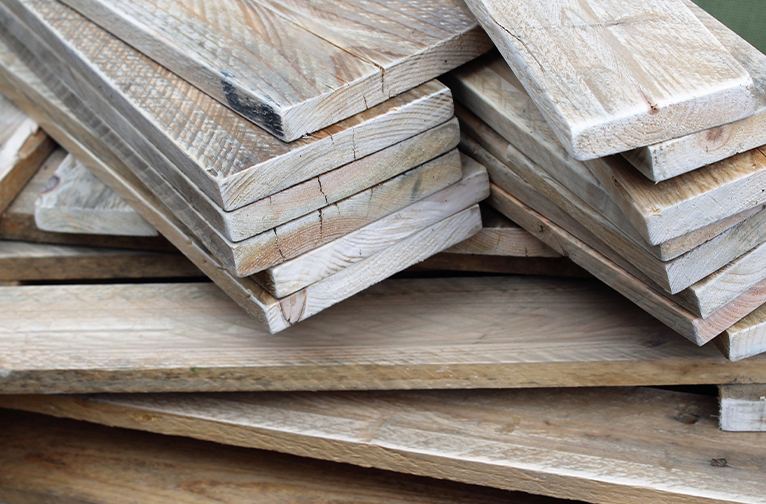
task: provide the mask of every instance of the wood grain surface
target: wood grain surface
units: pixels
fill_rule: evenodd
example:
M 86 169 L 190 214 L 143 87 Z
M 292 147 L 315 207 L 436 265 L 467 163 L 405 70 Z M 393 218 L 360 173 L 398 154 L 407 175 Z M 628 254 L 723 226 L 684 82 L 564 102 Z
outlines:
M 103 2 L 99 0 L 72 0 L 67 3 L 148 56 L 186 79 L 206 93 L 283 140 L 290 141 L 338 122 L 440 75 L 491 49 L 491 43 L 477 23 L 452 0 L 423 0 L 380 3 L 330 0 L 311 2 L 260 0 L 217 0 L 202 7 L 191 1 L 161 0 Z
M 406 272 L 438 271 L 446 275 L 484 273 L 493 273 L 509 275 L 536 275 L 587 278 L 592 277 L 589 273 L 565 257 L 550 258 L 506 256 L 471 254 L 442 252 L 428 259 L 409 268 Z
M 32 50 L 52 68 L 60 67 L 60 77 L 81 96 L 85 96 L 101 117 L 127 139 L 135 138 L 137 127 L 177 168 L 162 172 L 192 198 L 191 187 L 201 189 L 214 202 L 226 210 L 232 210 L 275 193 L 422 132 L 449 119 L 452 114 L 452 102 L 448 91 L 441 84 L 430 82 L 330 127 L 289 144 L 282 142 L 255 126 L 60 3 L 48 0 L 7 4 L 56 54 L 46 56 L 39 47 Z M 33 45 L 36 39 L 27 33 L 16 32 L 26 44 Z M 7 18 L 3 22 L 9 30 L 23 29 Z M 143 145 L 135 145 L 139 153 L 154 162 Z M 109 100 L 104 100 L 102 90 L 91 95 L 92 86 L 98 90 L 110 89 Z
M 465 0 L 523 84 L 563 145 L 577 159 L 591 159 L 662 141 L 750 116 L 754 111 L 753 81 L 748 73 L 680 0 L 585 0 L 531 1 Z
M 39 228 L 45 231 L 67 233 L 116 235 L 121 236 L 158 236 L 157 231 L 142 218 L 134 209 L 96 177 L 71 155 L 67 155 L 58 166 L 35 201 L 35 222 Z
M 766 307 L 762 307 L 757 309 L 729 328 L 716 339 L 716 344 L 726 357 L 733 361 L 737 361 L 766 352 Z
M 2 406 L 153 432 L 185 436 L 239 446 L 268 449 L 286 453 L 570 499 L 624 504 L 652 501 L 672 503 L 763 503 L 765 490 L 762 474 L 766 464 L 763 434 L 757 433 L 732 435 L 718 430 L 716 399 L 712 397 L 650 388 L 521 389 L 515 390 L 266 393 L 66 396 L 0 396 Z
M 595 280 L 513 276 L 505 277 L 406 279 L 385 281 L 279 334 L 273 335 L 213 284 L 178 283 L 160 284 L 30 286 L 0 288 L 0 300 L 5 308 L 0 314 L 0 391 L 7 394 L 28 393 L 385 389 L 490 388 L 753 383 L 766 381 L 766 367 L 762 356 L 729 363 L 714 346 L 697 347 Z
M 719 425 L 722 430 L 732 432 L 766 432 L 766 384 L 746 384 L 744 385 L 721 385 L 720 390 L 720 414 Z

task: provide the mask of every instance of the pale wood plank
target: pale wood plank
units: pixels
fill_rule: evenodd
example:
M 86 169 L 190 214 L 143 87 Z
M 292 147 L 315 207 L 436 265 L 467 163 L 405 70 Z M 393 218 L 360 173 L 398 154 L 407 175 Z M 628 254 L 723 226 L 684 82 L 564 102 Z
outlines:
M 390 215 L 290 260 L 254 275 L 254 279 L 277 298 L 282 298 L 368 258 L 430 226 L 485 199 L 489 194 L 489 183 L 486 168 L 466 156 L 462 156 L 463 176 L 459 182 Z
M 766 308 L 762 307 L 757 309 L 729 328 L 715 340 L 716 344 L 725 356 L 732 361 L 737 361 L 766 352 Z
M 104 248 L 45 244 L 0 240 L 0 281 L 49 281 L 95 279 L 162 278 L 201 277 L 202 273 L 181 254 Z
M 81 96 L 91 98 L 88 83 L 98 89 L 110 89 L 110 100 L 105 107 L 101 91 L 93 95 L 93 105 L 113 128 L 127 128 L 128 122 L 147 135 L 151 135 L 153 143 L 179 168 L 162 173 L 186 192 L 195 185 L 226 210 L 233 210 L 422 132 L 452 117 L 452 105 L 448 90 L 438 83 L 430 82 L 319 132 L 288 144 L 280 141 L 238 116 L 176 76 L 61 4 L 47 0 L 29 2 L 9 5 L 58 55 L 46 58 L 46 64 L 61 70 L 61 77 Z M 18 32 L 25 44 L 35 44 L 34 37 Z M 3 22 L 9 30 L 22 29 L 6 18 Z M 131 138 L 136 134 L 118 129 L 121 135 Z M 33 51 L 41 58 L 45 51 L 35 46 Z M 83 77 L 74 79 L 70 78 L 73 69 Z M 183 181 L 180 170 L 193 184 Z
M 57 168 L 35 201 L 35 222 L 41 230 L 53 232 L 131 236 L 158 236 L 157 231 L 141 217 L 134 209 L 96 177 L 71 155 L 67 155 Z
M 0 312 L 0 390 L 7 394 L 26 393 L 382 389 L 494 388 L 748 383 L 766 382 L 763 355 L 731 364 L 713 346 L 697 347 L 596 281 L 523 276 L 507 277 L 449 278 L 387 280 L 275 336 L 246 314 L 223 292 L 210 283 L 33 286 L 0 288 L 0 299 L 6 308 Z
M 716 19 L 690 1 L 683 1 L 710 31 L 743 66 L 753 78 L 756 103 L 756 112 L 748 118 L 624 153 L 625 157 L 646 176 L 655 181 L 661 181 L 757 147 L 766 144 L 766 56 Z
M 196 438 L 240 446 L 258 448 L 488 486 L 585 501 L 630 504 L 649 501 L 684 504 L 717 503 L 762 503 L 766 490 L 763 475 L 766 453 L 763 436 L 758 433 L 732 435 L 718 430 L 716 401 L 713 397 L 647 388 L 588 388 L 582 389 L 303 393 L 273 393 L 62 396 L 1 396 L 0 405 L 109 425 Z
M 536 275 L 588 278 L 592 275 L 564 257 L 553 258 L 523 257 L 467 254 L 460 254 L 441 252 L 406 270 L 412 272 L 431 271 L 480 273 L 498 273 L 508 275 Z
M 467 0 L 466 2 L 522 82 L 564 146 L 576 159 L 591 159 L 662 141 L 750 116 L 754 112 L 753 81 L 746 71 L 680 0 L 595 0 L 523 1 Z
M 720 413 L 719 424 L 721 429 L 725 431 L 742 432 L 766 432 L 766 385 L 760 384 L 748 384 L 746 385 L 723 385 L 719 387 L 720 393 Z
M 295 2 L 218 0 L 201 5 L 192 1 L 162 0 L 111 2 L 71 0 L 68 4 L 150 57 L 190 81 L 211 96 L 287 142 L 335 123 L 438 76 L 487 51 L 492 44 L 475 21 L 450 0 L 426 0 L 386 2 Z
M 54 494 L 57 501 L 72 504 L 92 504 L 96 502 L 161 504 L 169 502 L 207 504 L 226 502 L 232 504 L 252 503 L 254 498 L 261 502 L 273 504 L 303 503 L 328 504 L 565 504 L 556 499 L 382 471 L 200 441 L 105 427 L 25 413 L 4 410 L 0 415 L 0 471 L 5 476 L 0 481 L 0 500 L 16 504 L 37 504 L 50 501 Z

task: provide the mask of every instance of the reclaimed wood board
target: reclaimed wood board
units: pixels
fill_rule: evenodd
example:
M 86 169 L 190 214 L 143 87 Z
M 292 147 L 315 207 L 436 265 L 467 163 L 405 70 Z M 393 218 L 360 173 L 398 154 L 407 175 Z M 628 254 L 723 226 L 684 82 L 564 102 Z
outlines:
M 389 279 L 275 336 L 241 310 L 225 293 L 210 283 L 28 286 L 0 288 L 0 299 L 6 308 L 0 312 L 0 392 L 9 394 L 50 393 L 383 389 L 491 388 L 759 383 L 766 380 L 766 355 L 729 363 L 714 346 L 697 347 L 601 284 L 593 280 L 518 276 L 409 279 Z
M 720 399 L 720 413 L 719 424 L 722 431 L 739 432 L 766 432 L 766 384 L 745 384 L 743 385 L 723 385 L 719 387 Z
M 568 501 L 377 470 L 298 457 L 267 451 L 240 448 L 196 440 L 107 427 L 10 410 L 2 410 L 0 418 L 0 501 L 18 504 L 34 504 L 51 500 L 51 496 L 71 504 L 91 504 L 96 502 L 160 504 L 168 502 L 207 504 L 226 502 L 230 504 L 252 503 L 254 498 L 272 504 L 307 502 L 323 504 L 564 504 Z
M 128 140 L 135 136 L 133 129 L 139 129 L 177 167 L 162 174 L 190 194 L 192 187 L 202 190 L 214 202 L 225 210 L 236 209 L 406 139 L 444 122 L 452 116 L 452 99 L 446 87 L 432 81 L 321 131 L 287 144 L 258 128 L 62 4 L 49 0 L 5 4 L 29 26 L 25 28 L 5 11 L 2 21 L 9 31 L 13 32 L 52 68 L 60 68 L 62 78 L 81 96 L 87 96 L 101 117 Z M 39 35 L 51 49 L 36 46 Z M 152 162 L 143 146 L 135 145 L 136 149 Z M 103 100 L 103 91 L 109 89 L 109 102 Z M 91 86 L 101 91 L 91 96 Z
M 508 275 L 533 275 L 590 278 L 590 274 L 565 257 L 549 258 L 484 255 L 441 252 L 409 268 L 406 272 L 438 271 L 448 276 L 458 272 L 471 273 L 494 273 Z
M 64 233 L 93 234 L 128 236 L 158 236 L 157 231 L 142 218 L 134 209 L 96 177 L 71 155 L 67 155 L 58 166 L 35 201 L 34 213 L 36 226 L 45 231 Z
M 655 181 L 661 181 L 721 160 L 762 145 L 766 144 L 766 56 L 701 8 L 688 0 L 682 0 L 710 31 L 743 66 L 753 78 L 756 103 L 756 112 L 748 118 L 623 153 L 626 158 L 647 177 Z
M 766 157 L 755 149 L 655 185 L 634 169 L 623 156 L 614 156 L 596 159 L 583 163 L 572 159 L 557 140 L 550 127 L 504 61 L 496 55 L 490 55 L 454 73 L 449 81 L 457 99 L 493 129 L 564 184 L 571 188 L 626 232 L 637 234 L 652 245 L 667 247 L 664 243 L 672 240 L 687 243 L 686 239 L 678 238 L 687 235 L 709 239 L 720 226 L 721 220 L 763 204 L 765 199 L 760 189 L 766 182 Z M 621 211 L 617 214 L 609 209 L 609 202 L 601 195 L 606 190 Z M 688 241 L 687 251 L 700 241 Z M 704 233 L 697 231 L 710 226 Z
M 715 340 L 716 344 L 725 356 L 732 361 L 737 361 L 766 352 L 766 307 L 762 307 L 757 309 L 729 328 Z
M 273 295 L 280 299 L 353 265 L 359 263 L 416 233 L 489 197 L 489 183 L 486 169 L 475 161 L 467 157 L 462 157 L 463 176 L 460 181 L 403 209 L 288 261 L 255 274 L 253 278 Z
M 180 75 L 209 95 L 283 140 L 292 141 L 354 115 L 440 75 L 489 50 L 492 44 L 474 19 L 451 0 L 421 0 L 378 3 L 328 0 L 314 2 L 217 0 L 202 7 L 190 1 L 166 0 L 124 1 L 72 0 L 67 3 L 144 54 Z
M 61 396 L 0 396 L 0 405 L 113 426 L 200 439 L 446 479 L 473 484 L 591 502 L 634 504 L 647 501 L 684 504 L 762 503 L 766 488 L 762 475 L 766 460 L 764 437 L 758 433 L 732 435 L 718 430 L 718 405 L 714 397 L 641 387 L 637 388 L 604 388 L 512 390 L 264 393 Z
M 584 160 L 621 152 L 734 121 L 752 115 L 754 111 L 753 81 L 747 71 L 705 27 L 680 0 L 589 0 L 529 1 L 465 0 L 533 99 L 565 148 L 577 159 Z
M 46 244 L 0 240 L 0 281 L 61 281 L 66 280 L 171 278 L 202 277 L 202 273 L 181 254 L 121 249 Z

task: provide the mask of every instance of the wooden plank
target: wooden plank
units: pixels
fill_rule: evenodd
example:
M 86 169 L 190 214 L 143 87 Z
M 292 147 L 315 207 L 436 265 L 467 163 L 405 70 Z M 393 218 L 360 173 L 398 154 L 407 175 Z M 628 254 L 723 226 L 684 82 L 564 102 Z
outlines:
M 163 173 L 192 199 L 191 188 L 201 189 L 213 202 L 227 210 L 232 210 L 275 193 L 422 132 L 449 119 L 452 114 L 451 98 L 446 88 L 435 82 L 430 82 L 319 132 L 286 144 L 246 121 L 187 83 L 58 2 L 36 1 L 8 5 L 57 54 L 51 58 L 36 46 L 32 50 L 54 69 L 59 67 L 63 79 L 81 96 L 86 96 L 106 122 L 116 129 L 127 122 L 150 137 L 153 144 L 176 165 L 176 169 Z M 92 95 L 76 86 L 90 86 L 100 90 L 109 89 L 109 102 L 104 102 L 102 91 Z M 19 28 L 9 17 L 2 21 L 9 31 Z M 34 37 L 17 32 L 25 44 L 35 44 Z M 119 133 L 129 139 L 135 134 L 119 129 Z M 81 77 L 71 79 L 73 70 Z
M 641 175 L 621 156 L 611 156 L 581 163 L 571 158 L 555 137 L 552 130 L 504 61 L 496 55 L 478 61 L 456 72 L 449 81 L 457 99 L 502 136 L 586 201 L 625 231 L 661 247 L 662 259 L 672 258 L 673 253 L 664 251 L 666 241 L 677 240 L 681 243 L 680 250 L 685 252 L 721 231 L 721 220 L 765 203 L 760 189 L 766 177 L 766 158 L 756 149 L 656 185 Z M 621 212 L 615 212 L 609 208 L 612 202 L 601 195 L 606 189 Z M 711 228 L 691 235 L 695 231 L 707 226 Z
M 486 169 L 475 161 L 467 157 L 462 157 L 463 177 L 459 182 L 390 215 L 290 260 L 254 275 L 255 280 L 277 298 L 282 298 L 368 258 L 426 228 L 485 199 L 489 194 L 489 183 Z
M 409 268 L 405 273 L 410 272 L 436 271 L 446 274 L 451 272 L 480 273 L 495 273 L 509 275 L 535 275 L 589 278 L 591 275 L 565 257 L 551 258 L 502 256 L 488 255 L 460 254 L 441 252 Z
M 340 121 L 436 77 L 489 50 L 491 43 L 476 22 L 451 0 L 425 0 L 388 2 L 384 5 L 370 2 L 312 2 L 256 1 L 243 4 L 230 0 L 218 0 L 202 9 L 192 1 L 152 0 L 134 2 L 71 1 L 67 3 L 151 58 L 185 78 L 211 96 L 285 141 L 291 141 Z
M 202 277 L 202 273 L 181 254 L 131 250 L 44 244 L 1 240 L 0 245 L 0 281 L 47 281 L 105 279 Z
M 578 159 L 591 159 L 662 141 L 750 116 L 754 112 L 753 81 L 748 73 L 680 0 L 664 1 L 562 0 L 553 4 L 543 1 L 521 1 L 465 0 L 522 82 L 566 149 Z
M 766 144 L 766 57 L 746 41 L 712 16 L 689 0 L 683 1 L 710 31 L 743 66 L 753 78 L 756 103 L 756 112 L 748 118 L 624 153 L 625 157 L 646 176 L 655 181 L 661 181 L 757 147 Z
M 380 504 L 500 504 L 565 504 L 556 499 L 369 469 L 258 450 L 238 448 L 220 444 L 107 427 L 26 413 L 4 410 L 0 415 L 0 471 L 4 476 L 0 481 L 0 500 L 17 504 L 32 504 L 50 500 L 52 496 L 72 504 L 90 504 L 95 502 L 160 504 L 166 502 L 189 502 L 211 504 L 223 501 L 232 504 L 252 503 L 255 496 L 259 502 L 277 504 L 308 502 L 323 504 L 375 503 Z
M 766 352 L 766 308 L 762 307 L 757 309 L 729 328 L 715 340 L 716 344 L 725 356 L 732 361 L 737 361 Z
M 742 432 L 766 432 L 766 385 L 760 384 L 748 384 L 746 385 L 723 385 L 719 387 L 720 393 L 720 413 L 719 424 L 721 429 L 725 431 Z
M 71 155 L 67 155 L 58 166 L 35 201 L 35 222 L 40 229 L 52 232 L 130 236 L 158 236 L 157 231 L 142 218 L 134 209 L 96 177 Z
M 207 283 L 30 286 L 0 288 L 0 300 L 6 308 L 0 312 L 0 390 L 7 394 L 32 393 L 383 389 L 490 388 L 756 383 L 766 381 L 765 356 L 730 363 L 712 345 L 699 348 L 596 281 L 523 276 L 409 279 L 389 279 L 280 334 L 271 335 L 214 285 Z
M 650 388 L 584 388 L 586 389 L 273 393 L 62 396 L 1 396 L 0 405 L 116 426 L 282 452 L 512 490 L 519 490 L 561 498 L 624 504 L 650 501 L 672 503 L 762 503 L 766 488 L 762 475 L 765 462 L 764 437 L 758 433 L 732 435 L 718 430 L 716 399 L 712 397 Z

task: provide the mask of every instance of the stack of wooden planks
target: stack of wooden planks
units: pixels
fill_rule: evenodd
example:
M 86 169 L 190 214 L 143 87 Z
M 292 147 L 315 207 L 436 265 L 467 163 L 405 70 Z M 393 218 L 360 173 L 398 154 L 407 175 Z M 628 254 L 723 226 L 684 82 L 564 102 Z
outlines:
M 459 135 L 449 90 L 433 78 L 487 51 L 492 46 L 483 31 L 457 4 L 443 1 L 437 14 L 431 1 L 407 2 L 407 8 L 350 3 L 341 10 L 320 3 L 310 8 L 288 2 L 217 2 L 201 13 L 191 2 L 85 3 L 73 6 L 126 42 L 56 0 L 2 2 L 0 12 L 3 34 L 3 91 L 45 127 L 53 137 L 140 212 L 145 219 L 274 333 L 280 331 L 363 289 L 476 233 L 481 226 L 477 203 L 489 194 L 485 169 L 456 152 Z M 371 25 L 353 21 L 362 17 L 372 18 Z
M 458 103 L 463 150 L 488 168 L 492 185 L 491 205 L 683 335 L 701 346 L 723 332 L 742 334 L 736 325 L 759 326 L 766 301 L 766 271 L 762 266 L 766 253 L 766 158 L 759 146 L 766 143 L 762 107 L 766 70 L 766 57 L 715 19 L 690 2 L 622 2 L 612 10 L 599 10 L 611 2 L 559 2 L 554 6 L 541 2 L 467 2 L 500 49 L 455 71 L 446 79 Z M 751 339 L 726 337 L 719 343 L 728 354 L 738 358 L 766 351 L 766 340 L 751 331 Z M 601 49 L 583 56 L 572 39 Z M 731 95 L 712 97 L 712 90 Z M 741 117 L 722 118 L 722 112 Z M 683 53 L 693 47 L 697 54 Z

